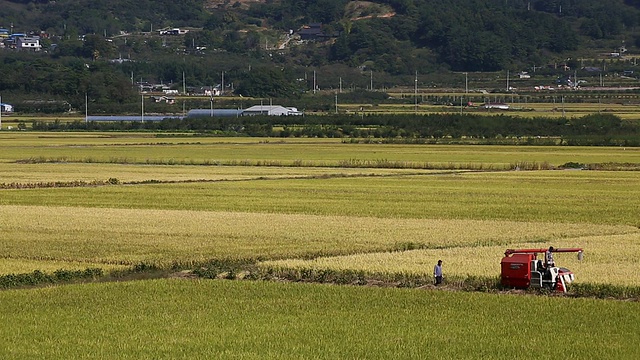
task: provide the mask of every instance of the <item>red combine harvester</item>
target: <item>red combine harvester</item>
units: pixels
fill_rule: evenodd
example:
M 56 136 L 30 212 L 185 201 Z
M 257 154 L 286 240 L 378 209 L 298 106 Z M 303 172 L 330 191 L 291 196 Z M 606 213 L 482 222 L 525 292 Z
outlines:
M 548 249 L 507 249 L 504 257 L 501 262 L 501 284 L 506 287 L 525 289 L 530 287 L 535 288 L 544 288 L 561 292 L 567 292 L 567 287 L 574 279 L 574 274 L 569 270 L 565 268 L 557 267 L 553 264 L 548 265 L 542 260 L 537 260 L 537 253 L 547 254 Z M 577 252 L 579 261 L 583 258 L 583 248 L 559 248 L 551 250 L 551 254 L 556 253 Z

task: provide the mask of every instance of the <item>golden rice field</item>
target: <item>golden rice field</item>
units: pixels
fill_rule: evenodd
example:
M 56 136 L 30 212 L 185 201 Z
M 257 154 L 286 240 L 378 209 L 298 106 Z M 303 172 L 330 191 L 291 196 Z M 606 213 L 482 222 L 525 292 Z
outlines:
M 307 179 L 259 179 L 247 181 L 230 181 L 126 185 L 90 186 L 63 188 L 3 189 L 0 205 L 47 206 L 55 207 L 175 210 L 289 214 L 388 218 L 505 220 L 526 222 L 581 223 L 640 226 L 640 218 L 636 215 L 640 196 L 640 171 L 512 171 L 508 172 L 475 172 L 402 176 L 322 177 Z
M 568 239 L 561 236 L 544 242 L 527 242 L 496 246 L 464 246 L 441 249 L 428 249 L 397 252 L 386 252 L 329 257 L 324 257 L 310 260 L 294 259 L 261 262 L 260 266 L 266 269 L 276 269 L 351 270 L 382 274 L 395 274 L 399 273 L 430 276 L 437 261 L 442 259 L 445 276 L 457 276 L 463 278 L 467 276 L 500 276 L 500 262 L 506 249 L 528 248 L 545 248 L 549 243 L 557 247 L 581 247 L 585 249 L 585 258 L 580 262 L 573 253 L 555 255 L 557 265 L 571 269 L 576 275 L 576 281 L 598 284 L 609 284 L 637 286 L 640 282 L 640 261 L 637 256 L 640 252 L 640 231 L 634 228 L 632 233 L 625 234 L 580 236 Z M 542 253 L 538 258 L 542 259 Z
M 279 165 L 337 166 L 344 163 L 354 163 L 387 161 L 421 165 L 427 164 L 463 164 L 507 165 L 522 162 L 545 162 L 557 166 L 570 162 L 587 163 L 640 163 L 640 148 L 586 147 L 494 146 L 434 145 L 343 144 L 340 139 L 267 139 L 245 138 L 195 138 L 191 136 L 157 138 L 148 133 L 50 133 L 8 133 L 0 133 L 0 162 L 14 163 L 19 160 L 36 159 L 55 161 L 132 163 L 136 164 L 159 163 L 177 165 L 229 163 L 245 162 L 250 166 L 258 163 Z
M 116 178 L 121 182 L 107 185 L 0 189 L 0 276 L 12 274 L 101 267 L 105 272 L 128 269 L 141 263 L 162 267 L 166 275 L 178 268 L 199 269 L 211 260 L 248 260 L 260 269 L 349 269 L 375 274 L 413 274 L 429 276 L 437 259 L 443 259 L 445 277 L 498 276 L 500 260 L 506 248 L 518 247 L 584 247 L 585 259 L 579 263 L 572 254 L 556 254 L 556 262 L 574 271 L 578 283 L 640 286 L 640 171 L 434 171 L 363 166 L 369 164 L 414 163 L 507 164 L 519 161 L 602 163 L 640 163 L 639 149 L 601 148 L 344 144 L 335 140 L 298 139 L 281 141 L 179 137 L 158 140 L 151 134 L 40 134 L 28 133 L 0 133 L 0 184 L 89 181 Z M 544 357 L 636 359 L 638 354 L 638 302 L 547 296 L 529 296 L 256 281 L 188 280 L 180 278 L 44 286 L 0 291 L 0 333 L 7 344 L 0 347 L 0 358 L 227 358 L 231 359 L 298 358 L 436 359 L 487 358 L 511 359 L 534 353 Z
M 201 263 L 214 259 L 255 259 L 291 261 L 292 266 L 350 266 L 382 272 L 429 272 L 435 258 L 444 257 L 450 274 L 494 275 L 503 249 L 519 244 L 583 246 L 589 255 L 583 264 L 586 278 L 579 274 L 578 279 L 601 281 L 589 275 L 592 270 L 608 264 L 608 258 L 595 254 L 615 252 L 620 259 L 625 251 L 630 255 L 615 269 L 628 275 L 611 277 L 618 284 L 640 283 L 640 275 L 631 271 L 640 252 L 637 247 L 640 203 L 640 175 L 633 171 L 574 171 L 460 172 L 339 166 L 383 159 L 401 162 L 481 163 L 494 164 L 522 161 L 547 161 L 556 165 L 571 161 L 587 163 L 614 162 L 640 163 L 640 149 L 608 148 L 392 145 L 370 144 L 345 144 L 333 139 L 288 139 L 284 140 L 174 137 L 160 140 L 149 134 L 73 133 L 0 133 L 0 182 L 29 184 L 117 179 L 121 184 L 76 188 L 0 189 L 0 253 L 2 273 L 60 266 L 133 265 L 141 262 L 164 266 Z M 196 165 L 199 160 L 247 161 L 243 166 Z M 296 162 L 296 166 L 254 166 L 258 161 Z M 476 262 L 463 264 L 473 252 L 483 253 Z M 19 159 L 42 158 L 46 163 L 19 163 Z M 149 181 L 186 183 L 141 185 L 136 183 Z M 397 252 L 409 248 L 422 250 Z M 331 167 L 317 166 L 329 162 Z M 67 158 L 75 161 L 55 161 Z
M 390 251 L 407 247 L 448 248 L 455 252 L 465 248 L 483 249 L 489 246 L 509 246 L 514 243 L 530 241 L 543 244 L 561 241 L 576 241 L 590 235 L 613 236 L 638 233 L 637 228 L 623 225 L 614 226 L 604 225 L 538 223 L 508 221 L 370 218 L 347 216 L 316 216 L 312 215 L 167 210 L 60 207 L 43 206 L 1 206 L 0 211 L 0 223 L 3 229 L 0 235 L 0 248 L 3 258 L 14 260 L 13 264 L 25 267 L 20 260 L 37 267 L 37 261 L 84 263 L 88 266 L 98 264 L 116 264 L 132 265 L 143 262 L 166 267 L 175 262 L 186 264 L 204 262 L 212 259 L 247 258 L 302 258 L 323 255 L 352 254 Z M 9 262 L 4 268 L 10 271 Z

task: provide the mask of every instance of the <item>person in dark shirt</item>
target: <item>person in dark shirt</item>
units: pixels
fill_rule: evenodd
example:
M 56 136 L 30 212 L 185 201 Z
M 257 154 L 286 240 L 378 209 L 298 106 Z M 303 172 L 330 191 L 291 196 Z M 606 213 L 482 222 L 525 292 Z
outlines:
M 434 267 L 434 272 L 435 284 L 436 286 L 441 284 L 442 282 L 443 277 L 442 272 L 442 260 L 438 260 L 437 266 L 436 264 Z

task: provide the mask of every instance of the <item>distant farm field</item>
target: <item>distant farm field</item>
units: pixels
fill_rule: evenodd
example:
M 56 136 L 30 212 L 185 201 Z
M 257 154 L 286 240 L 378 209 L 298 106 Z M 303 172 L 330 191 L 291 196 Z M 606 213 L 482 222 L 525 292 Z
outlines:
M 446 279 L 470 276 L 498 278 L 500 259 L 508 247 L 583 247 L 586 258 L 579 263 L 571 254 L 557 254 L 556 262 L 575 271 L 577 284 L 640 287 L 640 171 L 550 170 L 510 170 L 509 164 L 535 162 L 552 164 L 551 168 L 570 162 L 640 164 L 638 148 L 398 145 L 344 143 L 336 139 L 304 139 L 204 138 L 182 135 L 162 139 L 148 133 L 1 133 L 0 144 L 0 275 L 6 279 L 15 274 L 100 267 L 106 272 L 149 267 L 179 279 L 61 285 L 43 288 L 0 291 L 0 322 L 13 325 L 0 328 L 9 345 L 0 347 L 0 357 L 15 358 L 182 358 L 477 358 L 513 358 L 525 351 L 542 355 L 579 358 L 604 354 L 618 358 L 636 358 L 637 302 L 603 301 L 552 296 L 493 295 L 417 289 L 408 290 L 328 285 L 279 284 L 263 281 L 186 280 L 215 262 L 235 261 L 252 266 L 247 271 L 330 269 L 393 275 L 414 274 L 429 279 L 436 260 L 443 259 Z M 539 327 L 552 327 L 574 345 L 553 350 L 548 344 L 557 340 L 557 334 L 538 331 Z M 450 164 L 436 170 L 423 164 Z M 512 344 L 520 339 L 524 345 L 515 349 Z M 554 318 L 539 315 L 552 311 Z
M 485 219 L 569 223 L 583 223 L 639 226 L 638 203 L 640 196 L 640 172 L 560 171 L 513 171 L 476 173 L 349 177 L 298 179 L 259 179 L 248 181 L 225 181 L 210 183 L 155 184 L 62 188 L 15 189 L 3 190 L 0 205 L 34 206 L 61 206 L 91 209 L 100 208 L 142 209 L 294 214 L 387 218 Z
M 340 139 L 272 139 L 250 138 L 196 138 L 192 136 L 161 138 L 156 138 L 149 134 L 69 133 L 1 133 L 0 162 L 14 162 L 20 160 L 71 162 L 82 162 L 178 165 L 199 165 L 322 166 L 340 167 L 351 166 L 365 167 L 369 164 L 382 164 L 395 161 L 396 165 L 455 164 L 463 165 L 478 164 L 502 166 L 519 162 L 545 162 L 558 166 L 568 162 L 585 163 L 640 163 L 640 148 L 589 147 L 493 146 L 437 145 L 412 145 L 356 144 L 342 143 Z
M 357 114 L 415 114 L 424 115 L 434 113 L 445 113 L 495 115 L 502 115 L 518 116 L 524 118 L 559 118 L 563 117 L 570 118 L 575 118 L 596 113 L 612 114 L 624 119 L 640 119 L 640 106 L 636 104 L 586 102 L 582 103 L 562 103 L 561 96 L 556 96 L 556 102 L 526 102 L 522 99 L 514 99 L 508 93 L 495 96 L 486 96 L 485 100 L 472 106 L 467 106 L 467 102 L 475 96 L 468 97 L 463 94 L 430 94 L 444 104 L 436 105 L 419 103 L 418 105 L 410 104 L 339 104 L 339 111 Z M 509 110 L 491 109 L 486 109 L 482 107 L 484 102 L 503 102 L 509 105 Z

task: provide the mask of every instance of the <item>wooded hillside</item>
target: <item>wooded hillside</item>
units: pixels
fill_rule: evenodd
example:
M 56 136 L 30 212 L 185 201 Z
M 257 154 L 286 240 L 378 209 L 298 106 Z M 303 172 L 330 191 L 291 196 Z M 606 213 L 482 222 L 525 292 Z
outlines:
M 640 0 L 386 0 L 364 1 L 332 0 L 215 1 L 207 0 L 118 0 L 106 1 L 84 0 L 0 0 L 0 27 L 15 33 L 40 34 L 44 52 L 19 54 L 7 48 L 0 50 L 0 65 L 7 76 L 0 80 L 0 91 L 24 94 L 44 93 L 60 97 L 75 104 L 82 103 L 84 92 L 93 93 L 100 102 L 128 102 L 132 92 L 123 90 L 135 80 L 177 84 L 185 81 L 195 86 L 216 85 L 223 70 L 227 75 L 227 82 L 247 96 L 291 96 L 310 90 L 311 69 L 323 69 L 325 75 L 318 79 L 320 87 L 335 86 L 339 79 L 352 88 L 367 87 L 369 73 L 375 73 L 377 82 L 388 86 L 413 83 L 413 74 L 445 74 L 455 72 L 529 71 L 542 68 L 558 77 L 567 77 L 556 68 L 582 71 L 585 66 L 599 66 L 614 53 L 627 60 L 640 53 Z M 319 22 L 321 31 L 314 40 L 300 41 L 298 35 L 302 27 Z M 186 34 L 163 36 L 157 30 L 178 27 L 187 30 Z M 608 65 L 599 72 L 627 70 L 622 63 Z M 247 89 L 247 83 L 259 81 L 262 89 Z M 102 77 L 110 79 L 105 87 L 100 85 Z M 259 73 L 248 74 L 250 68 Z

